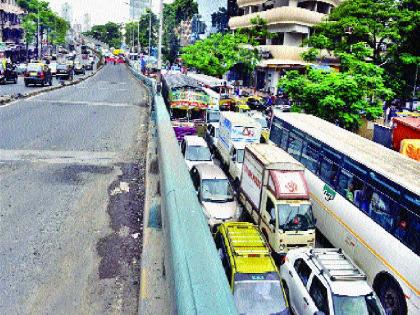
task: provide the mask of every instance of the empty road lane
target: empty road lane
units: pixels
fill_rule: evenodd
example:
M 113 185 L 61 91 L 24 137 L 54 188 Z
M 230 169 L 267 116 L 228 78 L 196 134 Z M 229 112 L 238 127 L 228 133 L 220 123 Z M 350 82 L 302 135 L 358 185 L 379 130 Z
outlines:
M 137 310 L 140 257 L 139 249 L 142 237 L 140 225 L 142 221 L 144 164 L 147 143 L 148 111 L 146 90 L 134 79 L 124 65 L 108 65 L 94 77 L 78 85 L 72 86 L 0 107 L 0 314 L 135 314 Z

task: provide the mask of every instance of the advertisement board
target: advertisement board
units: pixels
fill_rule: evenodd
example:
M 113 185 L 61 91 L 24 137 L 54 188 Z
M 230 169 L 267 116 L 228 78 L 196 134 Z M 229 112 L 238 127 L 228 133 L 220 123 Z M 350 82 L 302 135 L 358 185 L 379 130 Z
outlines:
M 258 162 L 249 151 L 246 151 L 245 156 L 242 172 L 241 185 L 241 189 L 245 194 L 255 208 L 259 208 L 261 196 L 261 192 L 263 183 L 263 165 Z

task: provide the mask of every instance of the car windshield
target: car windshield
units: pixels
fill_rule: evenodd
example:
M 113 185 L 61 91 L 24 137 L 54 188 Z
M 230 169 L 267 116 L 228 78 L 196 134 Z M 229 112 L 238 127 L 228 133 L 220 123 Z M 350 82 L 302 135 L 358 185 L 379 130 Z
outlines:
M 266 128 L 268 128 L 267 120 L 263 118 L 256 118 L 256 121 L 260 124 L 263 129 Z
M 234 200 L 233 191 L 229 182 L 228 179 L 203 179 L 201 187 L 202 196 L 202 200 L 206 202 L 229 202 Z
M 57 69 L 62 70 L 66 70 L 67 69 L 67 65 L 61 64 L 59 65 L 57 65 Z
M 202 146 L 188 146 L 186 152 L 186 160 L 193 161 L 211 161 L 211 153 L 208 147 Z
M 314 228 L 314 220 L 311 205 L 307 204 L 278 204 L 277 207 L 279 219 L 279 227 L 285 230 L 305 230 Z
M 245 153 L 244 149 L 237 149 L 236 152 L 236 162 L 239 163 L 243 163 L 244 161 L 244 151 Z
M 220 118 L 220 111 L 208 111 L 207 114 L 207 122 L 211 123 L 212 122 L 219 122 Z
M 27 68 L 27 71 L 32 71 L 37 72 L 42 70 L 41 66 L 36 64 L 29 64 Z
M 339 315 L 355 314 L 362 315 L 384 315 L 385 313 L 383 309 L 376 296 L 372 294 L 365 296 L 347 296 L 333 295 L 334 314 Z
M 289 314 L 280 283 L 280 279 L 276 280 L 257 280 L 255 281 L 251 280 L 235 281 L 233 294 L 235 303 L 239 314 L 279 314 L 284 315 Z

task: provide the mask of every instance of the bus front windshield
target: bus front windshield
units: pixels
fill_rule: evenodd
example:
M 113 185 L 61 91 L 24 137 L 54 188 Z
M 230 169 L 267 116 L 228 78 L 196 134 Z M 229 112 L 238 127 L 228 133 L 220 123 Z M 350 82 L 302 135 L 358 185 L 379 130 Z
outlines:
M 244 280 L 235 280 L 233 293 L 236 306 L 239 314 L 279 314 L 284 315 L 289 314 L 281 287 L 280 280 L 270 280 L 266 279 L 262 280 L 252 280 L 247 276 L 252 276 L 241 274 L 241 276 L 245 276 Z
M 365 296 L 347 296 L 333 295 L 334 314 L 339 315 L 355 314 L 362 315 L 384 315 L 385 313 L 381 305 L 375 295 L 371 294 Z
M 313 215 L 311 205 L 309 204 L 279 204 L 277 207 L 279 219 L 279 227 L 285 230 L 306 230 L 315 228 Z
M 220 111 L 207 111 L 207 123 L 215 123 L 219 122 L 220 118 Z

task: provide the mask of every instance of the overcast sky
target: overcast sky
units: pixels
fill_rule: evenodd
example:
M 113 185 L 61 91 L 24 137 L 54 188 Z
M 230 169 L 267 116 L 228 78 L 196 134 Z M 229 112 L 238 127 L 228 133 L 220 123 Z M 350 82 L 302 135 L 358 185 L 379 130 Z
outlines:
M 61 13 L 61 5 L 67 1 L 72 6 L 73 12 L 73 19 L 81 23 L 83 22 L 83 15 L 88 12 L 91 15 L 92 25 L 99 24 L 103 24 L 109 21 L 118 22 L 126 22 L 129 18 L 129 6 L 123 2 L 129 2 L 129 0 L 47 0 L 50 4 L 51 8 L 58 13 Z M 158 0 L 152 0 L 155 12 L 158 5 Z

